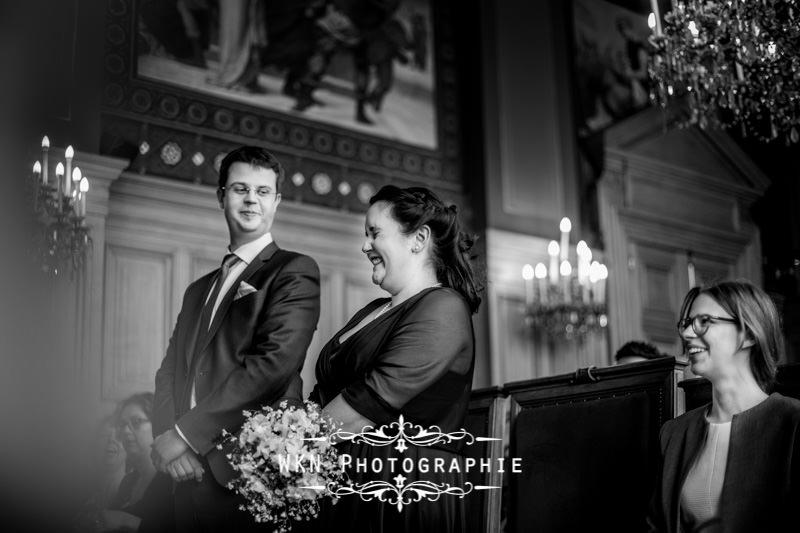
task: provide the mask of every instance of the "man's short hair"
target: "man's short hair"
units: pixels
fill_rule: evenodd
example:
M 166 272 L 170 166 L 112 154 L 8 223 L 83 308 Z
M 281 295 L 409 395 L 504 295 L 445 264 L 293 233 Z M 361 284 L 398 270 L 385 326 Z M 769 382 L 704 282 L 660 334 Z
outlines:
M 637 357 L 641 357 L 650 360 L 665 357 L 656 347 L 649 343 L 640 341 L 630 341 L 623 345 L 615 354 L 615 360 L 619 361 L 621 358 L 634 356 Z
M 219 188 L 223 188 L 226 185 L 230 168 L 234 163 L 239 162 L 245 163 L 255 167 L 259 167 L 273 170 L 276 175 L 276 192 L 281 193 L 285 175 L 284 170 L 278 159 L 272 154 L 263 148 L 256 146 L 242 146 L 229 152 L 221 162 L 219 172 Z

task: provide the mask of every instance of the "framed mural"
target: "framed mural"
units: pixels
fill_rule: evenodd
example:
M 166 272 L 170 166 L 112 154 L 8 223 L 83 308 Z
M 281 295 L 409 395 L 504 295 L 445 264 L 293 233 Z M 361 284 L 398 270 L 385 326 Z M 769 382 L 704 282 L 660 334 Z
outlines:
M 461 191 L 457 85 L 450 0 L 240 0 L 109 0 L 107 11 L 102 152 L 132 157 L 135 170 L 200 183 L 216 184 L 215 168 L 230 148 L 245 143 L 261 144 L 277 154 L 287 169 L 286 197 L 326 205 L 361 209 L 375 190 L 389 180 L 410 184 L 422 182 L 452 197 Z

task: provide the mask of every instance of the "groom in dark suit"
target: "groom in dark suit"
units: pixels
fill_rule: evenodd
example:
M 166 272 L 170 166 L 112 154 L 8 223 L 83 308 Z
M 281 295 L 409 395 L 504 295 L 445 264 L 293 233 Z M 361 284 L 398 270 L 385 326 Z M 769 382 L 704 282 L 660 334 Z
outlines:
M 300 371 L 319 316 L 319 268 L 312 258 L 280 249 L 269 234 L 280 199 L 284 172 L 278 160 L 262 148 L 246 146 L 230 152 L 221 163 L 217 196 L 229 229 L 230 245 L 220 268 L 188 286 L 167 353 L 156 375 L 152 457 L 157 469 L 170 474 L 177 483 L 175 489 L 176 523 L 179 531 L 247 531 L 257 526 L 251 516 L 237 507 L 244 500 L 223 486 L 235 475 L 224 456 L 229 451 L 215 448 L 222 429 L 234 434 L 243 424 L 242 410 L 280 403 L 284 399 L 300 403 L 302 392 Z

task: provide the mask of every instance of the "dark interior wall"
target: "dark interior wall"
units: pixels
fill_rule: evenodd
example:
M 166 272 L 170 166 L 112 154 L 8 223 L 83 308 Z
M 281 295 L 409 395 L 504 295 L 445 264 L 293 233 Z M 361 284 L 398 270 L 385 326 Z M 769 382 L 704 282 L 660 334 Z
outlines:
M 19 140 L 34 149 L 44 134 L 48 134 L 52 146 L 63 147 L 71 143 L 77 150 L 97 152 L 99 145 L 100 119 L 100 106 L 102 90 L 102 55 L 104 35 L 105 0 L 16 0 L 2 5 L 9 15 L 2 17 L 9 30 L 4 33 L 11 43 L 3 49 L 10 57 L 11 63 L 5 70 L 12 73 L 14 96 L 3 98 L 18 115 L 15 127 Z

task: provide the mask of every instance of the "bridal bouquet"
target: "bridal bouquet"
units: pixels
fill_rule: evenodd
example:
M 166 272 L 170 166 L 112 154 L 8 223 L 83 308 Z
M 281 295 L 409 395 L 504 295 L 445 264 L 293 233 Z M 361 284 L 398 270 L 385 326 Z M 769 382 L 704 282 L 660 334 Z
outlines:
M 328 437 L 335 429 L 331 420 L 323 416 L 317 403 L 306 401 L 303 408 L 288 406 L 284 400 L 277 410 L 267 406 L 257 411 L 244 411 L 245 421 L 238 436 L 225 432 L 222 437 L 233 444 L 233 451 L 227 456 L 234 470 L 239 474 L 227 487 L 242 494 L 246 501 L 245 510 L 249 511 L 257 522 L 271 522 L 279 533 L 291 531 L 292 521 L 307 520 L 318 515 L 320 499 L 328 496 L 337 501 L 327 488 L 331 482 L 338 486 L 346 483 L 346 475 L 338 457 L 337 449 L 329 443 Z

